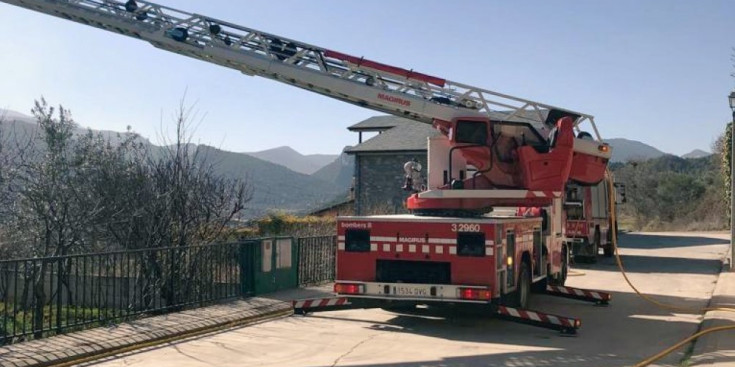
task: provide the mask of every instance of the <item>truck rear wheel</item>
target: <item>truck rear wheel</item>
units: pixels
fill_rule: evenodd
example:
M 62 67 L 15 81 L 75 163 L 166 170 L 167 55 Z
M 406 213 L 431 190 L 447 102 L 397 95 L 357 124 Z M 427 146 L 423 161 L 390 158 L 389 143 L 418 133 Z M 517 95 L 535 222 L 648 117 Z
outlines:
M 553 280 L 551 280 L 551 265 L 548 260 L 548 258 L 545 254 L 542 259 L 542 263 L 545 264 L 546 270 L 546 276 L 542 279 L 534 283 L 532 283 L 531 288 L 534 293 L 544 293 L 546 290 L 548 284 L 553 283 Z M 543 266 L 545 265 L 540 265 Z
M 601 234 L 599 226 L 596 226 L 594 235 L 593 240 L 593 250 L 592 248 L 593 254 L 592 263 L 596 263 L 597 261 L 597 257 L 599 253 L 599 250 L 601 246 Z
M 614 253 L 614 248 L 612 240 L 612 231 L 614 230 L 611 226 L 608 230 L 607 235 L 607 242 L 603 250 L 605 258 L 606 257 L 612 257 Z
M 529 263 L 524 261 L 521 265 L 519 274 L 518 279 L 517 288 L 512 294 L 508 303 L 508 305 L 512 307 L 523 308 L 527 308 L 531 292 L 531 272 L 530 268 Z
M 551 278 L 551 284 L 554 285 L 563 286 L 568 276 L 569 266 L 570 254 L 566 246 L 562 246 L 561 257 L 561 269 L 557 277 Z

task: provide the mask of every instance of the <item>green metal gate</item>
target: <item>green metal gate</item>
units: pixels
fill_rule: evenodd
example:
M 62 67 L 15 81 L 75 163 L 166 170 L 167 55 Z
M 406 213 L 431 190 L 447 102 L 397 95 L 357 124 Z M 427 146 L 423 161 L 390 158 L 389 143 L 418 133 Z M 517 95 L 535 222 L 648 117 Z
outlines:
M 298 259 L 298 249 L 297 242 L 291 237 L 276 237 L 272 238 L 265 238 L 254 241 L 254 265 L 253 269 L 254 291 L 255 295 L 274 292 L 280 290 L 289 289 L 297 287 Z

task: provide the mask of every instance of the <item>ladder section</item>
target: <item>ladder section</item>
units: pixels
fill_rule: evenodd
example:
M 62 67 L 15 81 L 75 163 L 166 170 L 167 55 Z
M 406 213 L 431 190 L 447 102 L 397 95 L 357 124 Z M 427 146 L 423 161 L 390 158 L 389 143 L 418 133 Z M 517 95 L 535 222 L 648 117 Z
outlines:
M 552 126 L 561 115 L 575 117 L 575 126 L 588 121 L 600 140 L 593 116 L 480 88 L 349 55 L 209 17 L 179 10 L 145 1 L 81 0 L 0 0 L 0 1 L 146 41 L 159 48 L 238 70 L 247 75 L 265 77 L 374 110 L 429 123 L 439 120 L 450 121 L 458 117 L 483 116 L 493 120 L 527 122 L 536 128 Z

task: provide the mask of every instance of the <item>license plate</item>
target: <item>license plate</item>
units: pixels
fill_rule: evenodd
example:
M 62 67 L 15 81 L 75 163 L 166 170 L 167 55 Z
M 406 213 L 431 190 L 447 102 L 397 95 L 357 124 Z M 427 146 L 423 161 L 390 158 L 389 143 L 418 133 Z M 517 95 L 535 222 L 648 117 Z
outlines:
M 430 287 L 420 286 L 394 286 L 394 294 L 400 296 L 424 297 L 430 297 L 431 295 L 430 291 Z

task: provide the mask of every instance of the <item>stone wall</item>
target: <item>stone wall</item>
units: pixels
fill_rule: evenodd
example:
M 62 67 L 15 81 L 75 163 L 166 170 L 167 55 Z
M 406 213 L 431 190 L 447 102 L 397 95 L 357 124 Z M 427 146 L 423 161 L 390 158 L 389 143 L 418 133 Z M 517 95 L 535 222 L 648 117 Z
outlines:
M 404 180 L 403 164 L 415 158 L 423 165 L 422 174 L 426 179 L 427 159 L 425 150 L 413 153 L 409 152 L 401 153 L 365 153 L 357 155 L 355 165 L 355 196 L 356 200 L 355 207 L 356 215 L 407 213 L 404 202 L 410 193 L 403 190 Z

